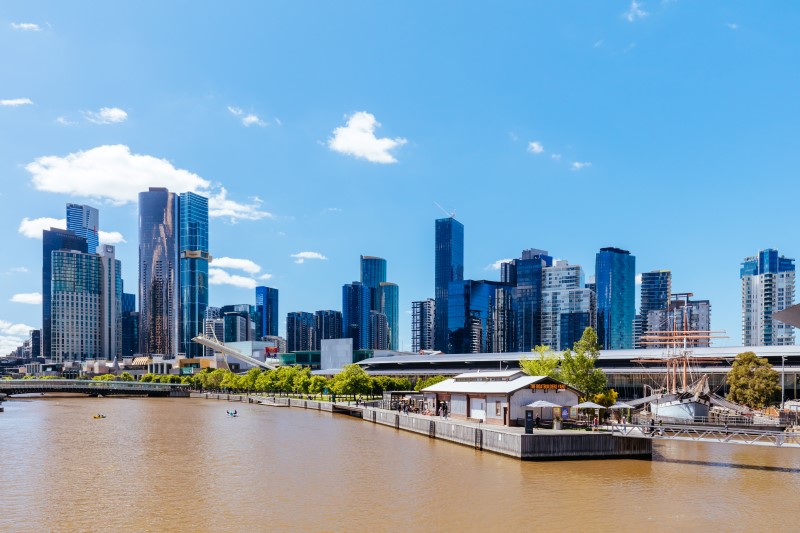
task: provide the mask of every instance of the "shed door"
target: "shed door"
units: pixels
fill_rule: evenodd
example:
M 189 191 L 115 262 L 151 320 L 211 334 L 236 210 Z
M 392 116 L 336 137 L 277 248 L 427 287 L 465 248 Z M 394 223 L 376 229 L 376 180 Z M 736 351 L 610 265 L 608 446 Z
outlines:
M 486 421 L 486 400 L 482 398 L 470 398 L 470 417 Z

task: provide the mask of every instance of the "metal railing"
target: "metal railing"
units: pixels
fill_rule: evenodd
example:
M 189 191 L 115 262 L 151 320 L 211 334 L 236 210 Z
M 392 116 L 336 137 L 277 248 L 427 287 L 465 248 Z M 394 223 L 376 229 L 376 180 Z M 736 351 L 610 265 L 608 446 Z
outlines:
M 663 425 L 614 424 L 609 427 L 613 435 L 658 439 L 701 442 L 708 442 L 755 445 L 785 447 L 800 448 L 800 433 L 734 428 L 728 428 L 716 426 Z

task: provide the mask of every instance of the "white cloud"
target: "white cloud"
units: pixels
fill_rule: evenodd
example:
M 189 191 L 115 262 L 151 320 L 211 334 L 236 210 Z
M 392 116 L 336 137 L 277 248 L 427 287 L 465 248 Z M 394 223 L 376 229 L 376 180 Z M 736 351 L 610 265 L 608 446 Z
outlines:
M 18 233 L 29 238 L 42 239 L 42 231 L 52 228 L 66 229 L 66 219 L 58 219 L 46 217 L 31 219 L 24 217 L 18 228 Z
M 282 126 L 282 122 L 279 118 L 275 117 L 274 120 L 277 126 Z
M 257 278 L 260 280 L 269 280 L 273 278 L 273 275 L 268 273 L 266 273 L 261 275 Z
M 123 236 L 120 232 L 112 232 L 98 231 L 98 239 L 101 244 L 114 245 L 114 244 L 125 243 L 127 242 Z
M 387 164 L 396 163 L 397 161 L 390 152 L 394 149 L 407 143 L 406 139 L 398 137 L 394 139 L 386 138 L 376 138 L 375 129 L 380 126 L 373 115 L 365 111 L 359 111 L 348 117 L 346 126 L 337 127 L 333 132 L 333 137 L 329 138 L 327 143 L 329 148 L 333 151 L 363 159 L 376 163 Z
M 27 98 L 16 98 L 14 99 L 0 99 L 0 106 L 18 107 L 24 105 L 32 105 L 33 103 L 31 99 Z
M 30 326 L 24 324 L 18 323 L 12 323 L 4 320 L 0 320 L 0 334 L 21 337 L 26 338 L 30 335 L 30 330 L 37 329 Z
M 90 122 L 97 124 L 114 124 L 121 123 L 127 120 L 128 116 L 127 112 L 119 108 L 112 108 L 102 107 L 98 112 L 86 111 L 83 112 L 85 118 Z
M 225 257 L 221 257 L 219 258 L 214 258 L 212 262 L 214 267 L 223 268 L 230 268 L 244 271 L 250 274 L 256 274 L 261 271 L 261 267 L 257 264 L 249 259 L 245 259 Z
M 544 148 L 540 141 L 530 141 L 528 144 L 527 150 L 532 153 L 536 154 L 540 154 L 544 152 Z
M 573 171 L 577 171 L 587 167 L 593 166 L 591 162 L 580 162 L 576 161 L 571 163 L 571 168 Z
M 64 116 L 60 116 L 55 119 L 56 123 L 67 126 L 74 125 L 78 123 L 69 120 L 65 117 Z
M 23 31 L 41 31 L 41 27 L 37 24 L 33 23 L 12 23 L 10 24 L 13 29 Z
M 557 161 L 561 159 L 561 154 L 554 153 L 550 155 L 551 159 L 555 160 Z
M 254 279 L 238 275 L 232 275 L 225 271 L 218 268 L 209 268 L 209 285 L 229 285 L 241 288 L 250 289 L 255 288 L 257 284 Z
M 624 12 L 622 16 L 630 22 L 634 22 L 639 19 L 645 18 L 650 14 L 642 9 L 642 4 L 636 1 L 637 0 L 632 0 L 628 11 Z
M 290 257 L 295 258 L 295 263 L 299 264 L 303 264 L 307 258 L 308 259 L 327 260 L 327 257 L 317 252 L 305 251 L 307 252 L 300 252 L 295 254 L 291 254 Z
M 337 213 L 342 212 L 342 209 L 337 207 L 328 207 L 323 210 L 324 212 Z
M 235 116 L 240 118 L 243 125 L 246 127 L 253 125 L 264 127 L 268 125 L 267 123 L 255 114 L 249 113 L 245 114 L 245 113 L 241 108 L 230 106 L 227 107 L 228 111 Z M 280 125 L 280 121 L 277 121 L 279 125 Z
M 505 258 L 507 259 L 502 259 L 498 260 L 491 264 L 486 266 L 484 270 L 500 270 L 501 268 L 501 264 L 505 263 L 509 263 L 513 261 L 513 259 L 509 258 Z
M 641 285 L 642 283 L 642 274 L 637 274 L 635 277 L 635 284 L 637 285 Z
M 29 269 L 23 266 L 24 267 L 14 267 L 9 270 L 10 273 L 25 273 L 29 272 Z
M 133 154 L 127 145 L 103 145 L 84 151 L 75 152 L 63 157 L 55 156 L 39 157 L 24 167 L 32 175 L 31 182 L 36 190 L 89 198 L 107 202 L 113 205 L 121 205 L 138 202 L 138 193 L 152 187 L 164 187 L 176 192 L 195 192 L 209 197 L 209 216 L 214 217 L 228 217 L 234 222 L 240 219 L 253 220 L 275 217 L 271 214 L 260 209 L 261 200 L 254 197 L 250 203 L 243 204 L 227 198 L 227 190 L 187 170 L 177 168 L 167 160 L 147 155 Z
M 737 30 L 739 28 L 738 24 L 734 23 L 730 23 L 726 24 L 727 27 L 733 30 Z
M 27 304 L 38 305 L 42 304 L 42 294 L 37 292 L 32 293 L 18 293 L 13 295 L 10 300 L 11 302 Z

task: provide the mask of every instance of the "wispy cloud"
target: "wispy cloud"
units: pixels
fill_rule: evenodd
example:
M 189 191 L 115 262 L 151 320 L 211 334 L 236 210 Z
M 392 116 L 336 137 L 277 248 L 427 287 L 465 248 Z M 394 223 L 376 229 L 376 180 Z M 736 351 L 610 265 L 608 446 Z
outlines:
M 624 54 L 632 50 L 636 47 L 636 43 L 635 42 L 631 42 L 620 52 Z
M 51 228 L 66 229 L 66 219 L 59 219 L 48 217 L 43 217 L 32 219 L 25 217 L 20 223 L 18 227 L 18 233 L 28 238 L 41 239 L 43 230 L 47 230 Z M 112 231 L 113 232 L 99 231 L 98 234 L 99 243 L 112 245 L 127 242 L 124 237 L 120 232 Z
M 208 272 L 210 285 L 228 285 L 241 288 L 250 289 L 254 288 L 258 285 L 255 280 L 251 278 L 243 276 L 230 274 L 224 270 L 217 268 L 209 268 Z
M 28 271 L 30 270 L 26 267 L 22 266 L 20 267 L 14 267 L 5 272 L 5 274 L 24 273 L 30 272 Z
M 261 271 L 261 266 L 248 259 L 225 257 L 221 257 L 219 258 L 214 258 L 212 262 L 214 267 L 241 270 L 250 274 L 256 274 Z
M 265 280 L 263 281 L 269 280 L 273 278 L 273 275 L 269 273 L 264 273 L 257 278 L 260 280 Z
M 729 29 L 733 30 L 737 30 L 739 28 L 738 24 L 734 23 L 727 23 L 726 25 Z
M 630 22 L 634 22 L 637 20 L 647 17 L 650 14 L 644 10 L 641 3 L 636 1 L 637 0 L 632 0 L 628 10 L 622 14 L 623 17 Z
M 527 150 L 531 153 L 536 154 L 540 154 L 544 152 L 544 148 L 540 141 L 530 141 L 528 144 Z
M 9 353 L 22 344 L 24 340 L 28 337 L 31 330 L 36 329 L 31 326 L 20 323 L 14 323 L 0 319 L 0 356 Z
M 27 98 L 16 98 L 14 99 L 0 99 L 0 106 L 17 107 L 25 105 L 32 105 L 33 103 L 31 99 Z
M 342 209 L 337 207 L 328 207 L 324 209 L 323 212 L 330 213 L 338 213 L 342 212 Z
M 55 122 L 62 125 L 69 126 L 77 124 L 77 122 L 71 121 L 67 119 L 67 118 L 63 116 L 60 116 L 55 119 Z
M 514 260 L 510 258 L 506 258 L 504 259 L 500 259 L 488 265 L 483 269 L 486 270 L 500 270 L 503 263 L 509 263 L 513 261 Z
M 635 277 L 635 284 L 637 285 L 641 285 L 642 283 L 642 274 L 637 274 Z
M 598 48 L 603 46 L 604 42 L 604 41 L 602 38 L 594 43 L 593 48 Z
M 230 113 L 236 117 L 240 118 L 242 124 L 246 127 L 253 126 L 253 125 L 263 127 L 269 125 L 263 120 L 255 114 L 251 113 L 246 113 L 240 108 L 232 106 L 228 106 L 227 108 Z
M 580 162 L 576 161 L 571 163 L 571 170 L 576 171 L 580 170 L 587 167 L 591 167 L 593 163 L 589 162 Z
M 125 243 L 127 242 L 123 236 L 120 232 L 114 232 L 98 231 L 98 239 L 101 244 L 114 245 L 114 244 Z
M 557 153 L 553 153 L 550 155 L 551 159 L 558 161 L 561 160 L 562 155 Z
M 25 31 L 41 31 L 41 27 L 37 24 L 33 23 L 13 23 L 13 21 L 10 25 L 14 30 Z
M 294 258 L 296 264 L 303 264 L 307 260 L 327 260 L 328 258 L 320 253 L 316 252 L 308 251 L 300 252 L 295 254 L 291 254 L 290 257 Z
M 117 124 L 126 121 L 128 117 L 128 113 L 120 108 L 114 107 L 112 108 L 104 107 L 97 111 L 84 111 L 83 114 L 87 121 L 97 124 L 105 125 L 108 124 Z
M 391 164 L 398 162 L 391 152 L 408 142 L 405 138 L 398 137 L 393 139 L 385 137 L 377 138 L 375 134 L 376 128 L 381 126 L 373 114 L 363 111 L 359 111 L 348 117 L 346 125 L 335 128 L 332 137 L 328 139 L 327 145 L 333 151 L 367 160 L 374 163 Z
M 32 293 L 18 293 L 13 295 L 10 300 L 11 302 L 27 304 L 34 305 L 40 305 L 42 302 L 42 294 L 37 292 Z
M 147 155 L 133 154 L 127 145 L 105 145 L 61 156 L 43 156 L 26 165 L 26 169 L 31 175 L 31 182 L 36 190 L 101 200 L 113 205 L 122 205 L 138 202 L 138 193 L 151 187 L 166 187 L 173 191 L 190 191 L 209 197 L 209 216 L 214 217 L 228 217 L 231 222 L 275 218 L 272 214 L 261 209 L 261 200 L 254 196 L 246 204 L 230 199 L 226 189 L 187 170 L 176 168 L 170 161 Z

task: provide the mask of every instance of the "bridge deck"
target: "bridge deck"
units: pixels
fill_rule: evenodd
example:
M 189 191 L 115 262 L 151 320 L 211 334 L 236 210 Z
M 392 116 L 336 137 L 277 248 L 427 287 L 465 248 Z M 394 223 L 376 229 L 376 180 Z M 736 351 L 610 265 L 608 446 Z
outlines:
M 793 448 L 800 448 L 800 433 L 776 431 L 733 428 L 729 429 L 717 426 L 694 426 L 668 425 L 652 427 L 648 425 L 626 425 L 616 424 L 611 427 L 612 434 L 623 436 L 657 439 L 716 443 L 770 446 Z
M 114 381 L 84 380 L 31 380 L 0 380 L 0 392 L 9 396 L 24 394 L 49 393 L 75 393 L 95 396 L 100 395 L 106 396 L 115 395 L 175 396 L 188 396 L 189 385 L 181 384 L 153 383 Z

